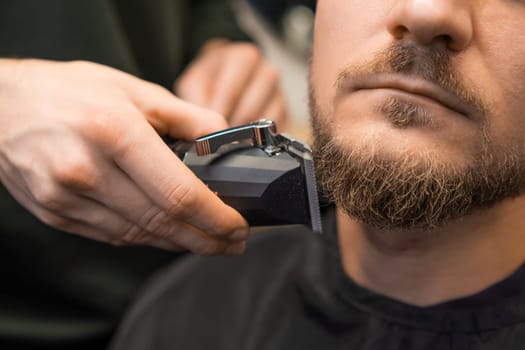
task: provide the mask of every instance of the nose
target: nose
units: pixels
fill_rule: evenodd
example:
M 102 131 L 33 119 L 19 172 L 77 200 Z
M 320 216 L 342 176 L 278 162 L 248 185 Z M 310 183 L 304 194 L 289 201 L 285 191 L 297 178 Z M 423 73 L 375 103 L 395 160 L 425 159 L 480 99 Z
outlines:
M 429 46 L 437 44 L 446 45 L 449 50 L 454 51 L 461 51 L 468 47 L 472 40 L 473 34 L 473 24 L 471 12 L 465 0 L 401 0 L 393 1 L 394 5 L 388 16 L 387 24 L 389 33 L 397 40 L 411 40 L 421 45 Z

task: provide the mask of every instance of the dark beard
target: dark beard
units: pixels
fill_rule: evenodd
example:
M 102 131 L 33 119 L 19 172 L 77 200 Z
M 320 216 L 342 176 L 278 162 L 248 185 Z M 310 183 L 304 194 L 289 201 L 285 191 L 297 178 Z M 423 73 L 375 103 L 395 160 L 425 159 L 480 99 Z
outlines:
M 316 169 L 319 184 L 327 196 L 348 215 L 375 228 L 391 230 L 429 230 L 442 226 L 450 221 L 490 207 L 504 199 L 521 195 L 525 179 L 525 153 L 520 141 L 499 146 L 492 144 L 485 129 L 477 149 L 469 158 L 468 163 L 452 166 L 450 162 L 440 161 L 423 152 L 389 157 L 386 152 L 380 150 L 354 149 L 336 143 L 330 121 L 331 115 L 321 115 L 315 99 L 315 92 L 311 84 L 310 95 L 310 105 L 312 120 Z M 392 72 L 418 76 L 434 83 L 452 92 L 484 114 L 490 115 L 489 108 L 479 96 L 465 86 L 451 68 L 449 56 L 443 51 L 420 50 L 411 46 L 395 45 L 377 57 L 371 64 L 359 67 L 351 67 L 340 74 L 337 85 L 340 93 L 344 93 L 346 79 L 363 74 L 378 72 Z M 403 128 L 421 125 L 430 126 L 431 120 L 420 107 L 396 100 L 391 100 L 379 107 L 395 126 Z
M 328 128 L 319 124 L 319 118 L 313 117 L 315 143 L 314 141 L 316 171 L 319 183 L 326 195 L 341 209 L 348 215 L 375 228 L 391 230 L 429 230 L 442 226 L 450 221 L 470 214 L 480 209 L 487 208 L 506 198 L 514 197 L 520 194 L 523 181 L 524 167 L 523 160 L 509 154 L 495 157 L 484 151 L 469 165 L 460 169 L 453 169 L 423 156 L 407 156 L 401 159 L 389 159 L 379 154 L 372 154 L 361 151 L 346 151 L 333 142 L 334 138 L 330 135 L 322 132 Z

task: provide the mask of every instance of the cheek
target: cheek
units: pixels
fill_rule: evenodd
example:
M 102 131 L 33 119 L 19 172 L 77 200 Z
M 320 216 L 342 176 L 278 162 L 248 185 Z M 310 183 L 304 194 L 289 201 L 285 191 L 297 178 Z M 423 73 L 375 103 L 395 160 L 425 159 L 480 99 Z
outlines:
M 525 64 L 520 57 L 519 61 L 522 65 L 519 67 L 508 66 L 500 76 L 501 89 L 500 94 L 501 107 L 497 109 L 499 117 L 494 123 L 497 130 L 508 131 L 520 134 L 520 139 L 525 139 Z M 519 56 L 525 58 L 525 51 Z M 495 74 L 498 71 L 494 70 Z
M 317 94 L 318 102 L 323 108 L 331 108 L 330 104 L 335 94 L 334 86 L 338 73 L 348 65 L 366 62 L 372 58 L 373 53 L 385 47 L 390 40 L 384 26 L 384 18 L 388 11 L 387 1 L 381 0 L 318 0 L 311 72 L 311 79 Z
M 490 124 L 490 131 L 491 137 L 495 142 L 504 143 L 522 144 L 525 139 L 525 67 L 520 57 L 519 61 L 522 65 L 519 67 L 508 66 L 501 70 L 492 70 L 495 74 L 499 73 L 500 85 L 499 98 L 496 104 L 494 120 Z M 525 52 L 520 56 L 525 58 Z
M 523 142 L 525 134 L 525 27 L 522 22 L 525 17 L 525 7 L 522 3 L 519 7 L 514 2 L 507 5 L 496 8 L 485 9 L 480 17 L 484 23 L 494 23 L 490 28 L 479 25 L 479 46 L 486 73 L 490 77 L 484 80 L 484 90 L 490 94 L 494 115 L 489 122 L 489 133 L 494 142 Z

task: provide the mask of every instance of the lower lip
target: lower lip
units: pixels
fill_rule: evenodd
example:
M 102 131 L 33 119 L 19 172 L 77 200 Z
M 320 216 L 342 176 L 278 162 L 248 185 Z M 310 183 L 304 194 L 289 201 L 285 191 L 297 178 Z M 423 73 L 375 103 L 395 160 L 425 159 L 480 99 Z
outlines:
M 452 147 L 447 149 L 453 153 L 455 149 L 464 147 L 470 141 L 480 139 L 480 129 L 475 119 L 448 107 L 433 99 L 401 90 L 388 88 L 381 89 L 364 89 L 353 91 L 341 96 L 335 101 L 334 108 L 334 133 L 343 140 L 354 140 L 364 147 L 369 144 L 375 147 L 395 150 L 417 150 L 434 149 L 442 147 Z M 381 110 L 385 103 L 392 99 L 411 104 L 425 111 L 424 115 L 415 115 L 413 120 L 407 120 L 406 124 L 398 124 L 399 120 L 394 119 Z

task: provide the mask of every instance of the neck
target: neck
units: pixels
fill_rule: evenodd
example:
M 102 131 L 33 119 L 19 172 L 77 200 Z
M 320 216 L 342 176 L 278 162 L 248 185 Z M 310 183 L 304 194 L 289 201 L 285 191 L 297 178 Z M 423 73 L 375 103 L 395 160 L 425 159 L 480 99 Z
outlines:
M 521 266 L 525 260 L 525 197 L 508 200 L 488 210 L 455 221 L 442 228 L 429 232 L 381 231 L 372 229 L 352 219 L 338 211 L 338 225 L 341 255 L 345 271 L 357 283 L 376 292 L 413 305 L 426 306 L 474 294 L 504 279 Z

